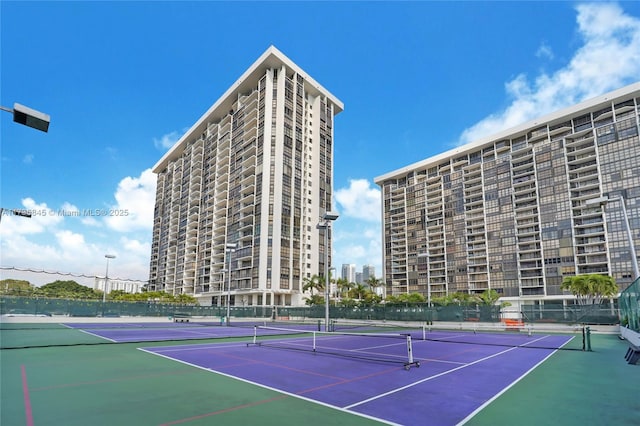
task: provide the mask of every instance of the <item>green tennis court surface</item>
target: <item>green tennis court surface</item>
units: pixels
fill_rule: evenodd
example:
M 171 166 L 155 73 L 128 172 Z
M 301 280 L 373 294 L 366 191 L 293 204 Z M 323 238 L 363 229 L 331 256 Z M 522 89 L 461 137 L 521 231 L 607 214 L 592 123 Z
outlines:
M 315 403 L 256 386 L 228 377 L 138 351 L 139 342 L 103 345 L 63 346 L 0 350 L 1 396 L 0 425 L 169 425 L 173 424 L 206 425 L 355 425 L 382 424 L 374 419 L 357 416 Z M 627 344 L 613 335 L 592 334 L 593 352 L 559 351 L 488 405 L 466 423 L 470 425 L 636 425 L 640 406 L 637 390 L 640 377 L 640 367 L 623 362 Z M 67 332 L 39 330 L 40 338 L 73 339 Z M 183 341 L 170 343 L 144 343 L 145 347 L 189 344 Z M 428 424 L 428 419 L 416 419 L 415 425 Z M 464 386 L 460 386 L 460 398 L 464 398 Z M 429 395 L 415 395 L 417 401 Z M 78 329 L 69 332 L 84 334 Z

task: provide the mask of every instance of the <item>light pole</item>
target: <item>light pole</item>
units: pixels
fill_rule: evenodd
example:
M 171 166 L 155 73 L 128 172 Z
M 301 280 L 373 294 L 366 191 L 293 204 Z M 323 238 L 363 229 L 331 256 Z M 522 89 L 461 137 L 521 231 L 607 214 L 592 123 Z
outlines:
M 329 249 L 328 236 L 331 222 L 336 220 L 339 216 L 337 213 L 329 211 L 322 216 L 322 222 L 317 225 L 317 229 L 324 229 L 324 239 L 325 257 L 324 261 L 325 279 L 325 331 L 330 331 L 329 318 L 330 289 L 329 270 Z
M 625 228 L 630 252 L 632 260 L 633 271 L 634 275 L 632 279 L 632 282 L 636 280 L 640 275 L 637 257 L 630 225 L 623 196 L 619 194 L 619 196 L 610 198 L 605 196 L 585 201 L 587 205 L 597 204 L 603 206 L 612 201 L 619 201 L 621 205 L 623 214 Z
M 226 307 L 226 325 L 229 326 L 230 318 L 230 305 L 231 283 L 231 260 L 232 254 L 235 250 L 238 244 L 232 243 L 227 243 L 226 246 L 225 252 L 228 253 L 228 271 L 227 269 L 228 277 L 228 281 Z
M 108 286 L 108 280 L 109 260 L 111 259 L 115 259 L 116 257 L 115 255 L 105 254 L 105 258 L 107 259 L 106 264 L 106 269 L 105 280 L 103 296 L 103 305 L 106 301 L 106 297 Z
M 12 113 L 14 122 L 45 132 L 48 132 L 48 128 L 50 123 L 50 117 L 49 115 L 32 109 L 23 105 L 15 103 L 13 109 L 4 106 L 0 106 L 0 110 Z

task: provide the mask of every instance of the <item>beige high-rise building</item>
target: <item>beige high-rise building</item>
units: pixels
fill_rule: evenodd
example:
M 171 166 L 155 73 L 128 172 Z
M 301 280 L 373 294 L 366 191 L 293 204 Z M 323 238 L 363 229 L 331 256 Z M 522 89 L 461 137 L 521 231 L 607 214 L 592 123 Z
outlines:
M 150 289 L 195 296 L 203 305 L 224 305 L 228 296 L 231 306 L 270 305 L 303 305 L 302 283 L 305 278 L 324 273 L 325 252 L 332 246 L 325 247 L 324 229 L 317 228 L 324 213 L 332 210 L 333 174 L 334 117 L 343 110 L 344 104 L 274 47 L 270 47 L 197 121 L 158 162 L 152 170 L 158 175 L 149 284 Z
M 611 275 L 623 290 L 638 276 L 637 266 L 640 247 L 640 145 L 639 136 L 640 82 L 631 85 L 380 176 L 374 180 L 381 187 L 383 200 L 384 276 L 388 294 L 419 292 L 429 299 L 457 292 L 479 293 L 492 288 L 512 303 L 567 303 L 572 296 L 560 288 L 564 276 L 593 273 Z

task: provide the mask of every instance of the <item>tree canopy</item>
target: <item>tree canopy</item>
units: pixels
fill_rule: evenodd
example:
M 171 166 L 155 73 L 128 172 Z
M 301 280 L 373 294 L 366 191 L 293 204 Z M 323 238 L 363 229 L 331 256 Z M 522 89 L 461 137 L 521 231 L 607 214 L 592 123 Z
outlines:
M 104 293 L 100 290 L 95 290 L 71 280 L 65 281 L 58 280 L 44 285 L 40 287 L 36 287 L 27 281 L 11 279 L 0 280 L 0 294 L 12 296 L 43 297 L 71 299 L 101 300 Z M 192 304 L 196 304 L 198 300 L 194 297 L 186 294 L 173 295 L 163 292 L 155 292 L 127 293 L 121 290 L 114 290 L 106 295 L 106 299 L 110 301 L 152 301 L 169 303 Z
M 613 297 L 620 291 L 613 277 L 607 275 L 597 274 L 582 274 L 584 275 L 569 276 L 565 277 L 561 285 L 561 289 L 569 291 L 576 296 L 577 301 L 580 305 L 601 304 L 603 299 Z

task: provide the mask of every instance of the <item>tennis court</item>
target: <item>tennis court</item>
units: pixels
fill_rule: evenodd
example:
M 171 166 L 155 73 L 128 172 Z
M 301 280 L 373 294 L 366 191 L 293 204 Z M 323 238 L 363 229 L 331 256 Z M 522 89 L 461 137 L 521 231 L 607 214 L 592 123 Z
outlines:
M 317 330 L 317 323 L 287 324 L 289 331 L 265 328 L 260 322 L 235 323 L 232 328 L 206 323 L 175 324 L 165 321 L 122 323 L 24 324 L 2 326 L 2 370 L 0 423 L 11 425 L 168 425 L 172 424 L 215 425 L 257 424 L 266 425 L 367 425 L 371 424 L 440 425 L 561 424 L 565 425 L 636 424 L 639 402 L 637 398 L 638 368 L 623 362 L 625 344 L 614 335 L 594 335 L 593 352 L 581 351 L 581 333 L 574 331 L 564 334 L 519 331 L 496 333 L 491 330 L 463 330 L 396 326 L 382 329 L 368 325 L 337 324 L 333 335 L 300 333 Z M 406 337 L 411 336 L 410 353 Z
M 142 350 L 206 370 L 211 371 L 350 412 L 392 424 L 416 424 L 447 425 L 459 424 L 482 406 L 521 378 L 574 337 L 565 335 L 542 335 L 487 333 L 481 334 L 455 330 L 426 331 L 430 340 L 423 339 L 422 330 L 403 330 L 397 333 L 339 333 L 298 332 L 291 329 L 291 335 L 275 337 L 269 333 L 286 329 L 266 327 L 257 330 L 257 339 L 250 342 L 189 345 L 147 348 Z M 545 348 L 539 347 L 544 340 Z

